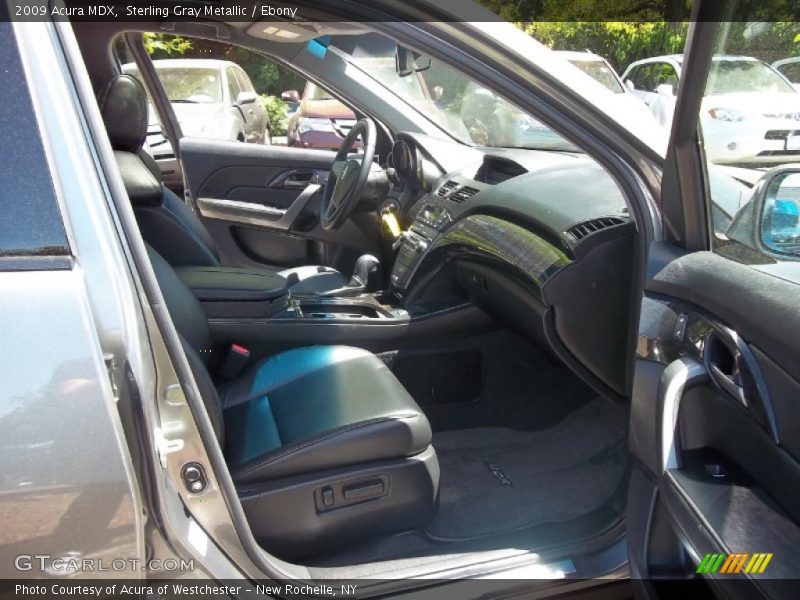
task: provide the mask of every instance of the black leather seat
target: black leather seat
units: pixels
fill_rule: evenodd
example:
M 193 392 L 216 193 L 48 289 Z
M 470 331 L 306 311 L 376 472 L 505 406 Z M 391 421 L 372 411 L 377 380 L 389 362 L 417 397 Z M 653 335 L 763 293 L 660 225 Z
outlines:
M 268 550 L 286 557 L 303 555 L 379 533 L 398 531 L 421 525 L 433 511 L 438 485 L 438 463 L 431 445 L 431 427 L 421 410 L 383 362 L 366 350 L 343 346 L 320 346 L 292 349 L 255 364 L 239 377 L 216 388 L 207 369 L 213 359 L 211 331 L 200 304 L 161 255 L 149 248 L 151 262 L 166 302 L 182 341 L 206 408 L 236 484 L 253 531 Z
M 256 365 L 220 390 L 225 418 L 226 453 L 234 480 L 240 483 L 251 483 L 371 461 L 411 456 L 425 450 L 431 442 L 430 429 L 426 418 L 396 378 L 376 356 L 362 349 L 344 346 L 316 346 L 295 349 L 282 353 Z
M 146 139 L 148 116 L 147 95 L 141 83 L 131 76 L 122 74 L 115 77 L 109 82 L 98 101 L 113 150 L 143 238 L 172 266 L 220 266 L 220 258 L 214 241 L 196 214 L 176 195 L 163 185 L 160 170 L 156 162 L 143 148 Z M 316 292 L 337 289 L 345 286 L 348 280 L 336 270 L 329 267 L 307 265 L 288 269 L 279 267 L 263 266 L 265 271 L 296 280 L 290 289 L 295 292 Z

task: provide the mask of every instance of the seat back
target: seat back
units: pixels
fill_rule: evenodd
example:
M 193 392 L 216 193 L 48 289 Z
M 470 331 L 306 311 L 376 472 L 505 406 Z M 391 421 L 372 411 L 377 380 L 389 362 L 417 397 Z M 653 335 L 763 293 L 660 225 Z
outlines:
M 219 266 L 219 257 L 214 241 L 200 220 L 179 197 L 163 185 L 160 170 L 156 162 L 143 148 L 146 139 L 148 123 L 148 105 L 146 93 L 141 83 L 130 75 L 116 75 L 107 85 L 98 100 L 99 106 L 121 175 L 143 237 L 168 263 L 174 266 Z

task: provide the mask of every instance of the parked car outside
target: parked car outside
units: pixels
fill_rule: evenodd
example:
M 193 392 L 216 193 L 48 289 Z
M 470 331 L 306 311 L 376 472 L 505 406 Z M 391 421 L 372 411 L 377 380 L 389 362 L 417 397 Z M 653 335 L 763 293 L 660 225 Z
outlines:
M 772 67 L 779 72 L 790 81 L 795 88 L 800 90 L 800 57 L 790 57 L 773 62 Z
M 271 131 L 267 113 L 250 79 L 241 67 L 232 62 L 213 59 L 161 59 L 152 62 L 168 96 L 184 135 L 192 137 L 271 144 Z M 123 72 L 138 77 L 138 68 L 133 62 L 122 66 Z M 150 126 L 158 122 L 151 106 Z
M 606 59 L 587 50 L 583 52 L 571 51 L 555 51 L 555 54 L 563 58 L 603 85 L 617 96 L 626 109 L 630 110 L 647 120 L 652 121 L 653 116 L 641 99 L 629 89 Z
M 287 126 L 287 142 L 289 146 L 337 150 L 356 121 L 356 115 L 346 106 L 323 89 L 312 82 L 308 81 L 301 97 L 296 90 L 284 92 L 281 97 L 291 105 L 295 102 L 297 107 L 291 114 Z
M 271 125 L 267 112 L 250 79 L 241 67 L 232 62 L 214 59 L 188 59 L 164 59 L 152 61 L 169 99 L 183 134 L 190 137 L 268 144 L 272 143 Z M 166 185 L 175 190 L 181 190 L 183 186 L 182 169 L 169 140 L 164 136 L 159 119 L 151 103 L 149 103 L 146 148 L 159 165 Z M 136 63 L 127 63 L 122 66 L 122 71 L 141 80 Z
M 755 58 L 743 56 L 719 55 L 714 57 L 701 109 L 701 122 L 704 142 L 710 161 L 719 164 L 763 165 L 783 163 L 800 156 L 800 136 L 796 134 L 800 117 L 800 94 L 787 79 L 772 67 Z M 671 55 L 646 59 L 632 63 L 623 74 L 623 80 L 650 108 L 659 123 L 667 127 L 671 124 L 675 103 L 675 97 L 683 63 L 683 55 Z
M 491 145 L 508 145 L 518 147 L 545 147 L 556 150 L 576 151 L 576 148 L 539 121 L 496 96 L 483 87 L 471 85 L 467 87 L 461 107 L 460 114 L 474 141 Z M 628 114 L 639 122 L 641 128 L 649 129 L 655 128 L 659 125 L 646 105 L 626 87 L 611 65 L 602 57 L 591 52 L 567 51 L 554 51 L 553 54 L 565 60 L 618 96 L 621 105 Z M 485 115 L 493 115 L 487 123 Z

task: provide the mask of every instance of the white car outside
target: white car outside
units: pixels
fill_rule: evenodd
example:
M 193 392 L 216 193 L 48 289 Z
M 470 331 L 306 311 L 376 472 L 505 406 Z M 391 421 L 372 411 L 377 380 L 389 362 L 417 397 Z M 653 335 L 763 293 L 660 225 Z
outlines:
M 642 100 L 628 88 L 607 60 L 601 56 L 588 51 L 581 52 L 575 51 L 554 51 L 555 55 L 564 59 L 600 83 L 610 91 L 615 94 L 622 108 L 627 111 L 631 111 L 642 119 L 646 123 L 655 125 L 654 117 Z
M 716 56 L 713 61 L 700 116 L 704 143 L 709 161 L 720 164 L 763 165 L 784 163 L 800 158 L 800 93 L 775 69 L 755 58 L 739 56 Z M 670 127 L 675 107 L 675 95 L 681 74 L 682 55 L 673 55 L 646 59 L 632 63 L 623 74 L 624 83 L 646 103 L 658 121 L 666 127 Z

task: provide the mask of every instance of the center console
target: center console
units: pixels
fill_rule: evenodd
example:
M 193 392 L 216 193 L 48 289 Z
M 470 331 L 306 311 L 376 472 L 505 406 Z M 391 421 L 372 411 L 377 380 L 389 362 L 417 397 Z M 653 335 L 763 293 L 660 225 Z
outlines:
M 399 240 L 400 248 L 391 275 L 391 284 L 398 290 L 405 290 L 413 277 L 423 258 L 434 240 L 445 227 L 452 222 L 452 217 L 447 209 L 434 203 L 426 203 L 419 210 L 410 228 L 404 232 Z
M 338 320 L 363 320 L 376 319 L 380 320 L 409 318 L 409 314 L 398 302 L 396 297 L 380 293 L 366 294 L 353 298 L 339 297 L 327 298 L 304 296 L 289 296 L 285 309 L 272 316 L 276 319 L 314 319 L 327 321 Z
M 438 235 L 452 220 L 451 213 L 431 200 L 423 201 L 412 226 L 398 240 L 398 254 L 391 273 L 391 287 L 389 292 L 361 293 L 350 297 L 335 295 L 329 297 L 290 292 L 291 283 L 284 278 L 255 269 L 215 267 L 188 267 L 177 269 L 178 274 L 198 299 L 207 315 L 215 342 L 223 344 L 235 342 L 267 354 L 293 347 L 336 344 L 354 345 L 376 352 L 394 350 L 447 339 L 460 332 L 469 332 L 486 328 L 492 323 L 486 314 L 468 303 L 438 307 L 404 306 L 402 297 L 424 256 Z
M 209 318 L 257 318 L 269 317 L 286 308 L 289 282 L 282 276 L 255 269 L 201 266 L 203 267 L 182 267 L 175 269 L 178 275 L 198 300 Z

